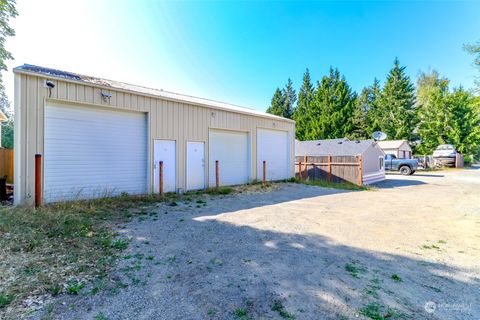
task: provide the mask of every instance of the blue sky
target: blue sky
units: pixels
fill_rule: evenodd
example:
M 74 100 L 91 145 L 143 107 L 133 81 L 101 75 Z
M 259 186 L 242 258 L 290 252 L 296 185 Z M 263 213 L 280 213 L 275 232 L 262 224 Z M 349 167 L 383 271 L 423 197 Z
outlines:
M 456 86 L 462 84 L 468 88 L 472 87 L 476 72 L 471 65 L 473 58 L 461 49 L 463 44 L 480 40 L 480 2 L 439 1 L 403 2 L 384 1 L 364 2 L 359 1 L 341 2 L 218 2 L 102 1 L 18 0 L 19 17 L 12 23 L 18 35 L 7 41 L 7 47 L 16 58 L 8 66 L 29 63 L 97 76 L 228 102 L 265 111 L 276 87 L 283 86 L 290 77 L 298 89 L 305 68 L 309 67 L 313 79 L 317 80 L 327 73 L 330 66 L 338 67 L 355 90 L 371 84 L 375 76 L 383 82 L 397 55 L 414 81 L 420 70 L 436 69 Z M 13 93 L 13 79 L 10 72 L 4 75 L 8 94 Z

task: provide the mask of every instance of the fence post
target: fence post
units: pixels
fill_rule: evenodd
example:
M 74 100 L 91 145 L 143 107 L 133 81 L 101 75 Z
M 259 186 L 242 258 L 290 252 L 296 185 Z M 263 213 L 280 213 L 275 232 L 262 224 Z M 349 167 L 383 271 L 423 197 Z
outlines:
M 305 179 L 306 181 L 308 177 L 307 162 L 307 157 L 308 156 L 304 155 L 304 164 L 305 162 L 304 169 L 304 173 Z
M 42 166 L 42 155 L 38 154 L 35 154 L 35 207 L 37 207 L 41 206 L 42 202 L 42 190 L 41 185 L 42 181 L 42 172 L 41 174 Z
M 301 180 L 303 176 L 302 169 L 302 163 L 303 162 L 299 161 L 299 177 Z
M 219 186 L 219 162 L 217 159 L 215 162 L 215 166 L 216 182 L 216 189 L 218 192 Z
M 159 164 L 159 192 L 160 196 L 163 196 L 164 192 L 163 191 L 163 161 L 160 161 Z
M 327 177 L 329 182 L 331 182 L 332 178 L 331 180 L 331 155 L 328 155 L 328 175 Z
M 356 156 L 358 157 L 359 173 L 359 179 L 358 183 L 360 187 L 361 186 L 363 185 L 363 169 L 362 156 L 360 155 L 361 156 Z
M 262 183 L 265 188 L 266 184 L 266 162 L 264 159 L 263 164 L 263 176 Z

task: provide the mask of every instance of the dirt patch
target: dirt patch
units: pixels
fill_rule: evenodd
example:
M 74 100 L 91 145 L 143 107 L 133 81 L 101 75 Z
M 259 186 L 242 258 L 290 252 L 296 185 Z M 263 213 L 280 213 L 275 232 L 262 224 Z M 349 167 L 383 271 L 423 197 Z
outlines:
M 393 175 L 375 191 L 341 191 L 297 184 L 278 185 L 273 192 L 247 192 L 213 198 L 207 195 L 156 207 L 156 214 L 124 224 L 118 231 L 121 236 L 132 239 L 129 248 L 104 285 L 109 290 L 94 290 L 92 284 L 75 297 L 64 296 L 37 317 L 93 319 L 266 319 L 477 319 L 479 313 L 480 255 L 480 170 L 458 170 L 420 174 L 406 177 Z

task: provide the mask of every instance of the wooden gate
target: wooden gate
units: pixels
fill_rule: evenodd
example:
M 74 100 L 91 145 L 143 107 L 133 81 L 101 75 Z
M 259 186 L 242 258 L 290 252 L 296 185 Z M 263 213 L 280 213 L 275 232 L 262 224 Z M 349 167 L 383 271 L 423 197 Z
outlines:
M 15 150 L 11 149 L 0 148 L 0 177 L 7 176 L 7 183 L 12 184 L 13 184 L 14 164 L 13 166 L 14 155 L 14 151 Z

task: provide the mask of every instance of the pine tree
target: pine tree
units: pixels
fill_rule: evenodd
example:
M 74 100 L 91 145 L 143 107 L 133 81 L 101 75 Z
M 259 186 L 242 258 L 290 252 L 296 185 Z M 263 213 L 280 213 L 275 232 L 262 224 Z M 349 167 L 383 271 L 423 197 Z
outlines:
M 418 133 L 420 140 L 418 147 L 418 151 L 423 154 L 431 154 L 438 145 L 447 143 L 452 133 L 451 113 L 449 101 L 449 94 L 448 89 L 449 81 L 444 78 L 440 78 L 436 70 L 428 74 L 422 73 L 417 82 L 417 105 L 416 110 L 419 123 L 418 128 Z
M 380 89 L 379 81 L 375 78 L 373 85 L 363 89 L 359 97 L 357 98 L 353 114 L 353 129 L 350 137 L 358 139 L 370 139 L 374 131 L 380 130 L 377 117 L 378 99 L 379 99 Z
M 450 121 L 452 129 L 448 138 L 448 142 L 454 145 L 460 153 L 464 154 L 466 161 L 473 161 L 471 156 L 476 157 L 480 156 L 480 97 L 476 97 L 461 87 L 453 90 L 453 91 L 449 96 L 449 101 L 451 116 L 451 120 Z
M 388 139 L 406 139 L 413 142 L 415 136 L 414 131 L 416 126 L 415 103 L 415 97 L 414 86 L 405 72 L 405 67 L 401 65 L 397 57 L 394 61 L 394 66 L 389 73 L 384 87 L 381 93 L 379 101 L 378 115 L 380 120 L 379 124 L 382 130 L 387 133 Z
M 278 88 L 277 88 L 271 100 L 271 102 L 270 106 L 267 110 L 266 112 L 275 115 L 279 116 L 283 116 L 284 112 L 285 101 L 285 97 L 282 91 Z
M 283 117 L 290 119 L 292 119 L 295 108 L 295 103 L 297 99 L 295 89 L 294 91 L 293 84 L 290 78 L 289 78 L 287 82 L 287 84 L 283 90 L 284 99 L 285 99 L 284 103 L 283 112 Z
M 330 68 L 329 76 L 324 76 L 321 81 L 317 84 L 317 88 L 312 106 L 307 112 L 311 127 L 306 133 L 306 139 L 322 139 L 341 138 L 350 135 L 353 129 L 353 111 L 356 98 L 356 95 L 349 86 L 344 78 L 337 69 Z
M 306 133 L 309 129 L 310 125 L 307 112 L 311 107 L 314 95 L 314 90 L 313 86 L 311 82 L 310 74 L 307 68 L 303 76 L 303 82 L 301 87 L 298 93 L 298 101 L 297 106 L 293 114 L 293 118 L 296 122 L 296 139 L 300 140 L 302 141 L 306 139 Z

